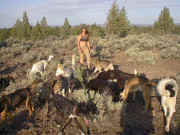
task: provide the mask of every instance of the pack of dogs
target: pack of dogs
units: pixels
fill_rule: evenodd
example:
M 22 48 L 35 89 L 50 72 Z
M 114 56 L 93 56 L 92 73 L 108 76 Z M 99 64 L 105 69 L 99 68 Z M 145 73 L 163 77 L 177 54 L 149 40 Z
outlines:
M 109 94 L 113 96 L 115 100 L 124 102 L 128 99 L 129 93 L 133 93 L 133 99 L 135 99 L 137 91 L 141 91 L 145 102 L 145 110 L 147 111 L 150 109 L 152 92 L 154 92 L 156 96 L 161 98 L 161 104 L 164 114 L 166 120 L 165 127 L 165 131 L 168 132 L 170 131 L 170 124 L 174 114 L 176 110 L 176 100 L 178 92 L 178 85 L 175 78 L 171 77 L 166 77 L 158 79 L 150 79 L 143 73 L 139 73 L 135 72 L 134 74 L 127 73 L 120 70 L 114 69 L 114 65 L 108 61 L 102 61 L 96 58 L 96 59 L 92 58 L 92 65 L 95 69 L 92 74 L 94 78 L 86 81 L 85 85 L 89 92 L 91 90 L 96 93 L 103 94 Z M 65 68 L 60 62 L 57 66 L 55 77 L 51 84 L 52 94 L 54 97 L 54 102 L 56 106 L 57 110 L 63 111 L 63 108 L 70 107 L 69 116 L 62 128 L 63 133 L 67 126 L 74 118 L 77 124 L 78 122 L 77 118 L 82 117 L 87 128 L 86 132 L 82 130 L 83 134 L 87 134 L 89 128 L 88 121 L 86 117 L 83 113 L 79 115 L 81 111 L 82 106 L 78 103 L 73 103 L 68 97 L 69 94 L 73 93 L 74 88 L 78 88 L 82 87 L 80 82 L 75 78 L 76 67 L 75 60 L 75 55 L 72 55 L 72 68 Z M 0 114 L 1 120 L 6 120 L 9 114 L 22 104 L 24 103 L 26 108 L 29 113 L 29 117 L 32 117 L 33 113 L 35 110 L 33 105 L 31 102 L 32 98 L 32 92 L 42 80 L 34 80 L 32 84 L 24 88 L 14 91 L 16 92 L 5 95 L 0 98 Z M 49 61 L 55 56 L 49 56 L 48 61 L 44 61 L 38 62 L 34 64 L 30 73 L 35 73 L 39 72 L 40 74 L 44 74 Z M 0 78 L 0 90 L 5 89 L 10 84 L 10 80 L 16 81 L 13 77 L 8 76 L 7 78 Z M 60 107 L 57 106 L 57 102 L 60 103 Z

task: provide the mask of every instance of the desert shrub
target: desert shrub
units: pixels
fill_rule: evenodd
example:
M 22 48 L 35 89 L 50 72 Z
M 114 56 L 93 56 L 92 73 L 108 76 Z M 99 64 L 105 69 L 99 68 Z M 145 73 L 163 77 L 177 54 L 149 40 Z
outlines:
M 165 48 L 161 50 L 160 54 L 161 58 L 165 59 L 166 58 L 180 58 L 180 52 L 179 54 L 180 50 L 180 49 L 179 49 L 175 47 L 171 47 L 169 48 Z
M 71 49 L 75 48 L 77 45 L 76 46 L 77 42 L 76 41 L 77 37 L 75 36 L 70 36 L 68 39 L 64 40 L 63 44 L 60 46 L 63 47 L 73 50 Z
M 107 113 L 108 112 L 114 110 L 120 110 L 122 106 L 122 103 L 121 102 L 117 102 L 117 103 L 112 102 L 112 97 L 110 96 L 104 96 L 97 93 L 94 99 L 92 99 L 94 96 L 94 92 L 92 91 L 91 90 L 89 94 L 91 95 L 85 94 L 84 95 L 84 90 L 82 89 L 80 90 L 78 90 L 73 93 L 73 98 L 79 102 L 88 102 L 89 98 L 89 96 L 90 96 L 93 103 L 96 104 L 97 108 L 98 108 L 99 114 L 96 115 L 96 118 L 100 120 L 104 119 L 104 118 Z
M 29 53 L 24 53 L 22 56 L 22 61 L 26 62 L 26 63 L 30 62 L 30 63 L 34 61 L 37 57 L 37 52 L 27 52 Z
M 151 64 L 155 64 L 158 58 L 157 54 L 156 54 L 151 51 L 141 51 L 141 49 L 137 47 L 132 47 L 125 51 L 125 52 L 128 56 L 135 57 L 138 63 L 139 62 Z

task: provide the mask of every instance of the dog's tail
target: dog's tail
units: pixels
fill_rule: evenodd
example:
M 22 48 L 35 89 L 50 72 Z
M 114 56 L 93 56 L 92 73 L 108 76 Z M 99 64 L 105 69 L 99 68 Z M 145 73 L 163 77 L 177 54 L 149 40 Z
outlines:
M 163 79 L 162 79 L 158 82 L 157 87 L 157 91 L 160 96 L 165 96 L 172 97 L 177 96 L 178 89 L 178 85 L 175 79 L 169 78 L 165 78 Z

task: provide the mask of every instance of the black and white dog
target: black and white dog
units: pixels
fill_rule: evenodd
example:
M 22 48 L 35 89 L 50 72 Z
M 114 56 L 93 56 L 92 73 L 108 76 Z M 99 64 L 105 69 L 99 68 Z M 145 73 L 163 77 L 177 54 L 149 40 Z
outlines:
M 170 123 L 172 119 L 174 112 L 175 114 L 176 108 L 175 110 L 176 103 L 176 99 L 178 92 L 178 85 L 175 79 L 171 78 L 164 78 L 160 80 L 159 80 L 157 84 L 157 93 L 160 97 L 161 95 L 161 103 L 164 113 L 166 121 L 165 130 L 167 132 L 169 132 L 170 128 Z

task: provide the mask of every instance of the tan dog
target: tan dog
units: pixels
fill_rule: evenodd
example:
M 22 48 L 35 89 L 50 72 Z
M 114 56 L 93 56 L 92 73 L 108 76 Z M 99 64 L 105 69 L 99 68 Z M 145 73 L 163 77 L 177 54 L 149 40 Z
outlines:
M 148 110 L 150 106 L 150 102 L 151 98 L 150 100 L 152 90 L 152 86 L 155 86 L 156 88 L 156 84 L 151 81 L 144 76 L 146 75 L 140 75 L 133 77 L 127 80 L 126 80 L 123 92 L 121 93 L 121 97 L 124 102 L 127 98 L 129 93 L 132 92 L 136 92 L 133 89 L 133 88 L 138 87 L 138 89 L 140 89 L 143 93 L 144 98 L 146 106 L 146 110 Z M 133 99 L 134 97 L 136 95 L 133 95 Z
M 16 109 L 19 105 L 23 103 L 24 100 L 25 102 L 26 108 L 29 112 L 29 116 L 31 117 L 34 110 L 33 106 L 31 104 L 31 92 L 37 85 L 38 84 L 42 81 L 40 80 L 35 80 L 32 84 L 25 88 L 19 89 L 15 91 L 15 92 L 4 96 L 0 98 L 0 110 L 1 118 L 2 120 L 6 120 L 8 115 L 11 111 Z
M 68 89 L 69 93 L 71 93 L 70 86 L 71 79 L 73 79 L 75 70 L 75 55 L 72 55 L 72 68 L 63 68 L 65 67 L 61 64 L 58 64 L 56 72 L 56 77 L 62 76 L 63 78 L 67 80 L 68 83 L 66 87 Z M 61 85 L 60 87 L 62 87 Z
M 61 76 L 59 76 L 53 83 L 52 87 L 53 91 L 53 94 L 59 94 L 63 96 L 67 96 L 65 95 L 69 93 L 67 93 L 68 91 L 68 84 L 67 79 Z
M 94 72 L 96 73 L 97 72 L 107 71 L 110 70 L 114 70 L 114 65 L 110 62 L 106 60 L 101 60 L 96 57 L 92 57 L 91 59 L 91 63 L 95 68 Z

